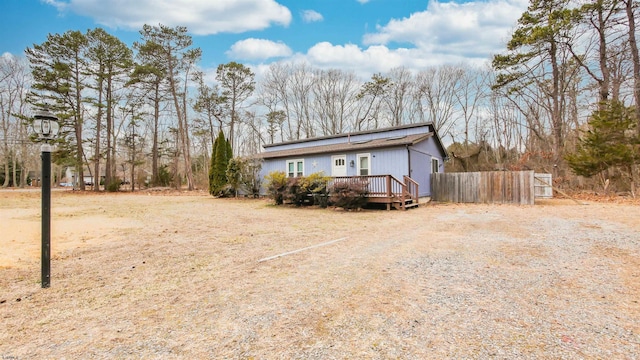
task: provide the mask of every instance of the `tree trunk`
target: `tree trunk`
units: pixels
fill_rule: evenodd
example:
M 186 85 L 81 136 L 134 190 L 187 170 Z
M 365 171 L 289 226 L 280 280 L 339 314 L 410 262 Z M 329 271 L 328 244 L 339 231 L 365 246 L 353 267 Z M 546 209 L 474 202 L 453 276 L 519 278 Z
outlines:
M 234 149 L 235 143 L 234 141 L 235 137 L 235 133 L 236 111 L 235 96 L 233 96 L 232 99 L 231 107 L 230 120 L 229 126 L 230 126 L 229 134 L 229 138 L 232 149 Z
M 554 170 L 557 170 L 562 159 L 563 145 L 563 124 L 562 115 L 560 111 L 560 74 L 557 57 L 557 43 L 552 39 L 549 52 L 552 68 L 552 90 L 551 95 L 552 107 L 552 111 L 551 115 L 552 119 L 554 146 L 554 165 L 553 163 Z M 557 171 L 554 171 L 554 176 L 558 176 Z
M 103 113 L 102 104 L 103 93 L 102 84 L 102 78 L 98 82 L 98 105 L 96 121 L 96 135 L 95 142 L 94 165 L 94 191 L 100 191 L 100 166 L 101 150 L 100 146 L 102 125 L 102 111 Z M 102 71 L 99 72 L 102 73 Z
M 160 90 L 160 83 L 156 81 L 154 91 L 154 118 L 153 137 L 152 160 L 152 182 L 153 186 L 158 186 L 160 182 L 158 166 L 159 155 L 158 152 L 159 151 L 158 146 L 159 121 L 160 113 L 160 100 L 159 96 Z
M 181 149 L 183 156 L 185 169 L 184 169 L 187 180 L 188 189 L 192 191 L 194 187 L 193 180 L 193 175 L 191 167 L 191 163 L 189 147 L 188 125 L 186 115 L 186 108 L 182 107 L 177 91 L 177 86 L 174 73 L 173 64 L 169 63 L 169 78 L 170 86 L 176 113 L 178 120 L 178 145 Z M 185 87 L 183 103 L 186 106 L 186 89 L 188 77 L 185 74 Z
M 131 168 L 131 181 L 130 179 L 131 192 L 134 192 L 135 188 L 135 175 L 136 153 L 136 140 L 135 123 L 132 127 L 132 134 L 133 132 L 132 141 L 132 147 Z M 132 115 L 133 117 L 133 113 L 132 111 Z
M 636 106 L 636 110 L 635 114 L 637 122 L 636 130 L 639 136 L 640 134 L 640 57 L 638 49 L 638 46 L 635 34 L 636 34 L 635 21 L 633 5 L 634 1 L 632 0 L 625 0 L 625 5 L 628 22 L 628 33 L 633 63 L 634 91 L 634 98 Z
M 7 187 L 8 187 L 10 180 L 9 173 L 10 175 L 9 162 L 10 161 L 5 161 L 4 166 L 4 172 L 5 176 L 4 181 L 2 187 L 6 188 Z
M 187 70 L 184 79 L 184 84 L 182 96 L 183 116 L 184 125 L 183 126 L 184 163 L 186 170 L 187 182 L 188 186 L 188 190 L 191 191 L 195 189 L 195 184 L 192 167 L 190 151 L 191 145 L 190 139 L 188 118 L 187 111 L 187 100 L 188 86 L 189 70 Z
M 105 189 L 108 189 L 113 182 L 116 181 L 115 176 L 115 160 L 113 154 L 113 150 L 115 145 L 112 141 L 113 130 L 112 91 L 112 84 L 111 77 L 107 78 L 106 101 L 106 129 L 107 145 L 106 152 L 105 175 Z
M 15 153 L 13 153 L 12 160 L 13 168 L 12 175 L 13 187 L 17 187 L 18 185 L 18 175 L 17 177 L 18 170 L 17 161 L 17 157 Z
M 20 178 L 20 188 L 24 188 L 27 184 L 27 180 L 29 171 L 29 169 L 26 165 L 27 161 L 26 160 L 26 151 L 22 151 L 23 156 L 22 161 L 22 170 Z
M 600 68 L 602 75 L 602 80 L 599 85 L 600 85 L 600 102 L 606 102 L 609 96 L 610 74 L 609 68 L 607 62 L 607 43 L 605 31 L 605 26 L 606 26 L 603 12 L 604 10 L 602 4 L 598 8 L 598 19 L 599 25 L 597 29 L 599 38 L 599 58 Z M 599 0 L 599 4 L 603 2 L 602 0 Z
M 178 127 L 176 137 L 176 145 L 178 154 L 176 156 L 175 165 L 176 175 L 179 168 L 178 163 L 178 159 L 180 152 L 186 157 L 184 153 L 184 141 L 183 134 L 184 132 L 182 118 L 182 113 L 180 105 L 178 99 L 177 91 L 175 88 L 175 82 L 172 75 L 170 75 L 171 92 L 173 97 L 175 110 L 178 121 Z M 179 190 L 182 182 L 179 176 L 177 176 L 176 181 L 176 188 Z M 185 171 L 189 171 L 186 168 Z

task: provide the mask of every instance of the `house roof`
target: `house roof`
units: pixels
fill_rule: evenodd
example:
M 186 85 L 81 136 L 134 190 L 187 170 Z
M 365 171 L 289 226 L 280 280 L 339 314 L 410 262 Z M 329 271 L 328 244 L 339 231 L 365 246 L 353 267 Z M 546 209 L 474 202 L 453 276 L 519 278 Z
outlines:
M 433 132 L 429 133 L 415 134 L 398 137 L 394 137 L 375 139 L 364 141 L 354 141 L 336 144 L 323 145 L 273 151 L 269 151 L 258 154 L 256 156 L 263 159 L 267 159 L 308 155 L 357 151 L 372 149 L 414 145 L 427 139 L 433 136 Z M 332 137 L 323 137 L 327 139 Z M 317 140 L 318 138 L 312 139 Z
M 302 139 L 294 140 L 271 144 L 264 144 L 263 148 L 267 149 L 267 148 L 284 145 L 302 143 L 315 141 L 327 139 L 344 138 L 360 135 L 370 134 L 393 131 L 394 130 L 408 129 L 412 128 L 428 126 L 433 126 L 432 122 L 424 122 L 420 123 L 407 124 L 393 127 L 391 127 L 374 129 L 356 132 L 346 133 L 317 137 Z

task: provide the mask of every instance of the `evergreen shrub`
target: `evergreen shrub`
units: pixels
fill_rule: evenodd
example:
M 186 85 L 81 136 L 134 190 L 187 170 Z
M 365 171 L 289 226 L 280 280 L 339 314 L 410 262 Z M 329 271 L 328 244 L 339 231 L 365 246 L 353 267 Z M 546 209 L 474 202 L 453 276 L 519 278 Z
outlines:
M 349 210 L 361 208 L 366 205 L 368 201 L 367 197 L 368 193 L 368 182 L 364 180 L 356 180 L 352 181 L 342 181 L 334 183 L 331 189 L 329 199 L 329 204 Z
M 121 181 L 119 178 L 114 178 L 111 183 L 109 183 L 106 189 L 107 192 L 116 192 L 120 191 Z
M 284 203 L 284 196 L 287 189 L 287 178 L 285 173 L 281 171 L 270 172 L 265 178 L 267 182 L 266 187 L 268 196 L 273 199 L 276 205 L 280 205 Z
M 331 178 L 326 176 L 325 176 L 323 172 L 319 172 L 308 175 L 310 176 L 300 178 L 300 191 L 305 192 L 306 196 L 311 198 L 311 204 L 326 208 L 328 204 L 328 184 Z
M 287 178 L 285 172 L 272 172 L 266 176 L 268 195 L 274 200 L 277 205 L 285 203 L 293 204 L 297 206 L 306 205 L 317 205 L 325 208 L 328 204 L 328 183 L 331 177 L 326 177 L 322 172 L 314 173 L 305 177 Z

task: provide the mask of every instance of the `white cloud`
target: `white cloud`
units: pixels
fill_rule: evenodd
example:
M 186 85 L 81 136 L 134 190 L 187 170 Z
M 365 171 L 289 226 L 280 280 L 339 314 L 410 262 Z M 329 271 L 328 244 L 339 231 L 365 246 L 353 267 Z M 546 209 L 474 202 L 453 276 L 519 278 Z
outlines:
M 315 44 L 306 54 L 297 54 L 295 61 L 307 61 L 312 66 L 326 69 L 331 68 L 338 68 L 352 71 L 362 78 L 367 80 L 373 73 L 384 73 L 395 67 L 404 67 L 416 71 L 445 63 L 459 63 L 467 60 L 462 57 L 451 55 L 434 56 L 427 50 L 415 48 L 403 48 L 391 49 L 384 45 L 375 45 L 364 48 L 352 44 L 342 45 L 336 45 L 326 42 Z
M 362 4 L 365 4 L 369 2 L 371 0 L 355 0 L 358 2 Z
M 281 42 L 275 42 L 270 40 L 250 38 L 236 42 L 226 53 L 230 58 L 248 60 L 263 60 L 276 57 L 286 57 L 292 55 L 292 50 L 285 44 Z
M 65 9 L 67 4 L 62 1 L 52 0 L 41 0 L 41 2 L 56 7 L 58 11 L 64 11 Z
M 304 54 L 296 54 L 291 60 L 308 62 L 310 65 L 323 68 L 336 68 L 352 70 L 358 74 L 367 78 L 373 73 L 386 72 L 395 67 L 401 66 L 418 71 L 430 66 L 464 63 L 479 65 L 487 63 L 493 54 L 503 51 L 507 40 L 513 30 L 517 20 L 528 5 L 527 0 L 490 0 L 471 2 L 462 4 L 430 2 L 426 10 L 412 14 L 407 18 L 393 19 L 386 24 L 377 27 L 377 32 L 366 34 L 363 39 L 363 46 L 351 44 L 335 44 L 323 42 L 314 45 Z
M 314 64 L 324 67 L 341 67 L 347 62 L 355 68 L 365 66 L 369 68 L 376 68 L 382 65 L 393 67 L 401 64 L 401 60 L 398 54 L 391 53 L 385 46 L 373 46 L 366 49 L 362 49 L 356 45 L 352 44 L 342 45 L 334 45 L 327 42 L 323 42 L 317 44 L 307 51 L 307 56 L 309 61 Z
M 322 15 L 322 14 L 319 13 L 313 10 L 303 10 L 302 15 L 303 21 L 308 23 L 321 21 L 324 19 Z
M 490 53 L 502 50 L 509 34 L 520 15 L 526 8 L 527 2 L 523 0 L 497 0 L 486 2 L 479 1 L 460 4 L 452 2 L 442 3 L 435 1 L 430 2 L 425 11 L 415 13 L 408 17 L 398 20 L 392 20 L 386 25 L 377 27 L 377 32 L 365 35 L 363 40 L 364 44 L 373 45 L 396 43 L 409 43 L 421 49 L 431 49 L 435 52 L 454 54 L 472 57 L 488 56 Z
M 97 23 L 110 27 L 138 30 L 145 24 L 155 25 L 159 23 L 169 26 L 186 26 L 191 33 L 199 35 L 206 35 L 226 32 L 233 33 L 265 29 L 275 24 L 285 26 L 289 25 L 292 17 L 289 9 L 273 0 L 140 0 L 133 1 L 127 0 L 44 0 L 49 4 L 55 6 L 60 10 L 69 11 L 80 15 L 92 17 Z

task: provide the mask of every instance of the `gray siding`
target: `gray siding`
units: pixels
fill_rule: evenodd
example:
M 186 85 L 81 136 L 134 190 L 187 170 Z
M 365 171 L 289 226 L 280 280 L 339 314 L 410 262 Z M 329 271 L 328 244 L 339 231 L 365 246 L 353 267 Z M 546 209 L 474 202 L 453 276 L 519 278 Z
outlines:
M 406 148 L 395 148 L 391 149 L 383 149 L 370 152 L 372 156 L 371 160 L 372 174 L 370 175 L 384 175 L 389 174 L 401 181 L 403 176 L 408 174 L 408 161 Z
M 314 155 L 308 156 L 277 159 L 271 159 L 263 162 L 262 166 L 261 175 L 263 178 L 272 172 L 277 171 L 287 172 L 286 161 L 300 159 L 304 159 L 304 172 L 305 176 L 318 172 L 324 172 L 325 175 L 331 176 L 331 156 L 336 155 L 346 155 L 347 169 L 347 176 L 357 176 L 357 154 L 370 154 L 371 165 L 370 165 L 371 175 L 383 175 L 390 174 L 398 179 L 402 181 L 404 175 L 408 175 L 408 161 L 406 148 L 394 148 L 392 149 L 380 149 L 360 152 Z M 351 161 L 354 161 L 354 167 L 350 166 Z
M 327 176 L 331 176 L 331 156 L 336 155 L 346 155 L 347 169 L 347 176 L 357 176 L 357 154 L 370 154 L 371 164 L 371 175 L 391 174 L 401 180 L 403 175 L 407 175 L 408 168 L 407 151 L 405 148 L 396 148 L 394 149 L 381 149 L 359 152 L 313 155 L 298 157 L 275 159 L 270 159 L 263 162 L 261 173 L 263 177 L 274 171 L 287 171 L 287 161 L 300 159 L 304 159 L 304 172 L 305 176 L 318 172 L 324 172 Z M 351 161 L 355 162 L 353 167 L 349 166 Z
M 329 176 L 331 171 L 331 157 L 326 155 L 314 155 L 310 156 L 276 159 L 271 159 L 263 162 L 261 172 L 262 178 L 271 172 L 278 171 L 287 172 L 287 166 L 286 168 L 287 161 L 291 160 L 304 159 L 304 175 L 307 176 L 313 173 L 324 171 L 327 176 Z
M 426 141 L 424 141 L 411 147 L 411 152 L 410 156 L 411 160 L 411 172 L 410 177 L 419 183 L 419 197 L 431 196 L 431 164 L 432 158 L 438 159 L 440 166 L 439 172 L 444 172 L 444 155 L 433 139 L 431 138 Z
M 413 146 L 410 153 L 411 169 L 411 174 L 408 175 L 419 184 L 419 197 L 430 196 L 430 172 L 431 156 L 428 155 L 421 151 L 417 151 Z

